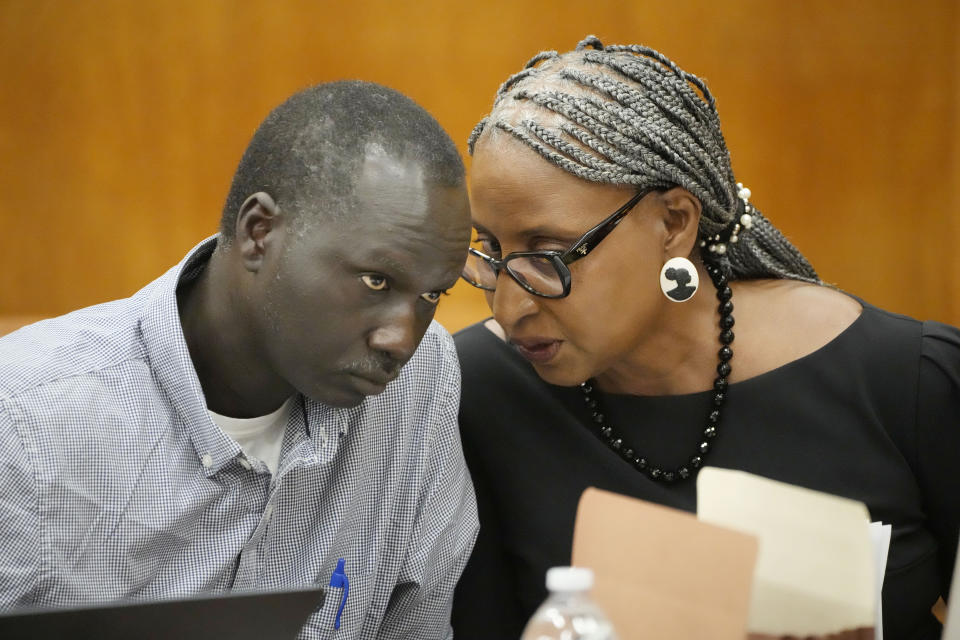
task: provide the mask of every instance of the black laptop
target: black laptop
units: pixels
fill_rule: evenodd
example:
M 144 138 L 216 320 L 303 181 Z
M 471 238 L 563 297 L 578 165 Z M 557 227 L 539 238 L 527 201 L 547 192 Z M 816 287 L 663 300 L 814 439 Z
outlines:
M 319 586 L 299 590 L 227 593 L 182 599 L 154 601 L 126 601 L 63 609 L 37 609 L 0 614 L 0 636 L 3 640 L 56 638 L 112 640 L 184 638 L 227 638 L 234 640 L 294 639 L 312 612 L 323 605 L 325 593 Z

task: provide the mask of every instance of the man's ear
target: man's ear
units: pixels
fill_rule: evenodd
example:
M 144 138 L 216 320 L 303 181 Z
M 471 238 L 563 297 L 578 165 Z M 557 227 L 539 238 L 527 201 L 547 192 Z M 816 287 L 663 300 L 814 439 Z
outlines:
M 700 219 L 702 206 L 698 198 L 682 187 L 673 187 L 662 194 L 662 201 L 667 211 L 665 218 L 666 235 L 664 239 L 664 255 L 665 259 L 672 257 L 689 257 L 694 251 L 698 237 Z
M 279 209 L 272 197 L 264 192 L 257 192 L 247 198 L 241 206 L 236 220 L 235 241 L 245 268 L 249 271 L 254 272 L 258 271 L 261 266 L 270 234 L 274 231 L 279 223 Z

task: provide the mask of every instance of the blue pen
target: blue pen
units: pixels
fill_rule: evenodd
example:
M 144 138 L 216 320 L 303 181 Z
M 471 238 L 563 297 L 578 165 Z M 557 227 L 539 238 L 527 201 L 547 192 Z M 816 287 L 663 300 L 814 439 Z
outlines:
M 349 580 L 345 572 L 345 559 L 341 558 L 338 560 L 336 568 L 331 577 L 329 587 L 336 588 L 342 588 L 343 592 L 342 598 L 335 618 L 334 629 L 339 631 L 340 627 L 341 616 L 346 604 L 349 591 Z

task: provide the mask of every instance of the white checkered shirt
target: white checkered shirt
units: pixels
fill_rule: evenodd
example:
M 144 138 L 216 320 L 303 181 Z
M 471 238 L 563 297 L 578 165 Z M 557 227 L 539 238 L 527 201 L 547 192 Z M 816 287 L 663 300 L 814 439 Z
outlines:
M 274 478 L 262 463 L 245 459 L 238 445 L 212 422 L 179 323 L 175 292 L 181 277 L 192 278 L 203 268 L 217 241 L 212 237 L 191 251 L 180 264 L 130 298 L 99 305 L 26 327 L 0 340 L 0 607 L 63 605 L 122 598 L 154 599 L 223 590 L 267 590 L 318 584 L 326 587 L 339 558 L 345 559 L 350 589 L 339 632 L 333 626 L 342 591 L 328 588 L 326 603 L 312 615 L 300 636 L 308 638 L 449 638 L 452 591 L 472 548 L 478 526 L 473 490 L 463 458 L 457 427 L 460 375 L 455 349 L 448 333 L 433 322 L 412 359 L 384 392 L 351 409 L 337 409 L 298 397 L 288 423 L 278 472 Z

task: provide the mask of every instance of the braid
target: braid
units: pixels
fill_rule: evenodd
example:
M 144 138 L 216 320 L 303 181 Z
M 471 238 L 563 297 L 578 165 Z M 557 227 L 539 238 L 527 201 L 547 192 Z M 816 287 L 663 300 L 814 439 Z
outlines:
M 475 146 L 477 140 L 483 132 L 489 120 L 489 117 L 484 117 L 475 125 L 468 138 L 468 152 L 472 157 Z
M 545 60 L 559 58 L 558 52 L 554 51 L 544 51 L 537 54 L 526 63 L 521 71 L 512 75 L 499 86 L 494 98 L 494 106 L 498 105 L 504 97 L 514 85 L 525 78 L 535 74 L 537 71 L 536 65 Z M 472 155 L 476 141 L 483 132 L 488 121 L 486 116 L 475 126 L 468 138 L 468 152 Z
M 598 170 L 574 161 L 543 144 L 521 128 L 517 128 L 503 122 L 497 121 L 496 126 L 508 132 L 518 139 L 526 144 L 550 162 L 570 173 L 587 180 L 595 182 L 609 183 L 610 173 Z
M 785 279 L 793 279 L 817 284 L 821 283 L 816 271 L 800 251 L 785 238 L 760 211 L 754 208 L 751 213 L 753 225 L 749 232 L 741 235 L 737 243 L 727 243 L 727 256 L 731 273 L 735 279 L 749 279 L 775 277 Z
M 580 51 L 589 48 L 600 50 L 604 50 L 604 46 L 597 36 L 592 35 L 588 35 L 576 45 L 575 51 Z
M 489 124 L 506 132 L 558 167 L 584 180 L 662 190 L 681 185 L 701 202 L 700 236 L 704 239 L 729 232 L 744 213 L 713 96 L 703 80 L 687 72 L 659 52 L 641 45 L 604 45 L 596 36 L 587 36 L 572 53 L 542 52 L 530 59 L 521 71 L 509 77 L 498 89 L 494 102 L 494 113 L 477 123 L 468 140 L 470 154 Z M 704 252 L 702 257 L 723 269 L 731 278 L 744 279 L 772 277 L 821 282 L 808 260 L 751 204 L 752 227 L 739 235 L 737 243 L 728 243 L 726 254 Z M 535 110 L 550 115 L 551 121 L 539 121 L 527 112 L 512 124 L 499 116 L 524 102 L 534 105 Z
M 697 152 L 694 135 L 677 136 L 672 139 L 668 139 L 660 133 L 668 130 L 668 126 L 660 126 L 635 128 L 637 141 L 642 145 L 646 145 L 657 155 L 655 160 L 667 163 L 672 167 L 688 175 L 687 180 L 678 180 L 679 184 L 696 183 L 696 175 L 705 172 L 715 185 L 726 183 L 726 176 L 713 165 L 705 162 L 710 156 Z M 664 109 L 657 110 L 658 105 L 641 104 L 640 94 L 622 82 L 610 80 L 602 76 L 575 72 L 570 72 L 570 75 L 586 86 L 591 86 L 601 90 L 606 94 L 618 99 L 619 104 L 627 104 L 628 113 L 635 118 L 638 113 L 646 121 L 671 120 L 663 116 Z M 624 151 L 635 154 L 638 150 L 634 142 L 628 141 Z M 695 194 L 702 200 L 706 198 L 714 199 L 707 190 Z M 686 128 L 674 124 L 673 128 L 682 131 Z M 731 196 L 725 189 L 721 186 L 720 193 Z M 721 208 L 729 206 L 725 201 L 717 205 Z M 581 98 L 573 98 L 579 102 L 585 100 Z

